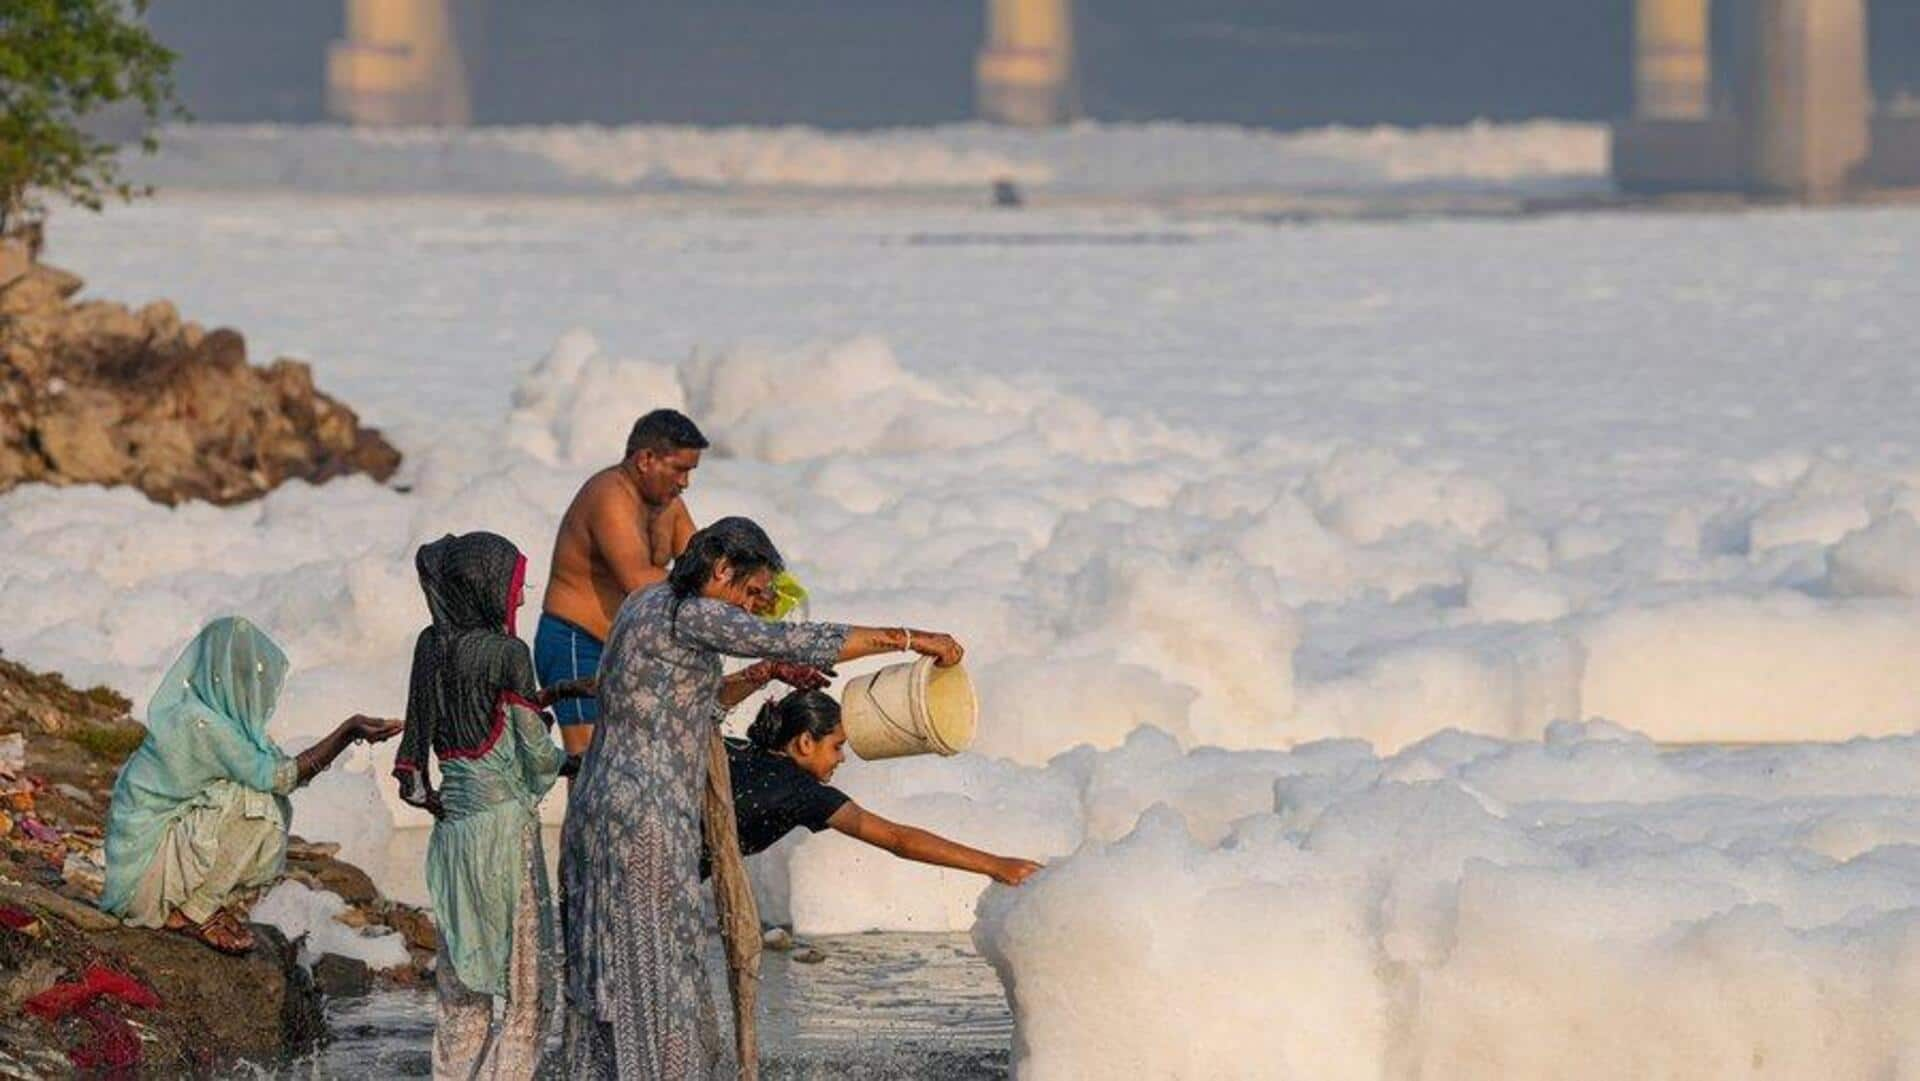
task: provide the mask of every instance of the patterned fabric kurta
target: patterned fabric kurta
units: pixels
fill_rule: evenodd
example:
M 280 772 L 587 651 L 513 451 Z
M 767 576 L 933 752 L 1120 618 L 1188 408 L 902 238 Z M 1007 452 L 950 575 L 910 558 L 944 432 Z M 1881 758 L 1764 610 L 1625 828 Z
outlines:
M 714 1000 L 703 962 L 705 933 L 701 919 L 702 795 L 707 778 L 709 734 L 724 714 L 718 703 L 722 654 L 829 666 L 838 658 L 849 628 L 832 624 L 767 622 L 723 601 L 700 598 L 677 600 L 664 584 L 629 597 L 615 620 L 599 671 L 600 721 L 571 794 L 563 833 L 561 870 L 568 999 L 568 1077 L 618 1077 L 626 1081 L 675 1081 L 718 1076 L 725 1060 Z

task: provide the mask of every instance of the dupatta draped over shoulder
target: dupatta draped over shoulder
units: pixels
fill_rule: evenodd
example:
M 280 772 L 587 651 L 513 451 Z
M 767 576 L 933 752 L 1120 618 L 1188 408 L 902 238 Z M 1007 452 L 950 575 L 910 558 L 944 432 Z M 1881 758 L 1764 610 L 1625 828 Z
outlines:
M 148 708 L 146 738 L 121 769 L 111 798 L 106 847 L 107 875 L 101 908 L 122 915 L 172 823 L 215 782 L 228 781 L 280 802 L 284 822 L 291 817 L 283 797 L 294 789 L 298 772 L 293 759 L 283 753 L 265 732 L 290 668 L 286 656 L 265 632 L 243 618 L 227 617 L 210 622 L 192 641 L 164 677 Z

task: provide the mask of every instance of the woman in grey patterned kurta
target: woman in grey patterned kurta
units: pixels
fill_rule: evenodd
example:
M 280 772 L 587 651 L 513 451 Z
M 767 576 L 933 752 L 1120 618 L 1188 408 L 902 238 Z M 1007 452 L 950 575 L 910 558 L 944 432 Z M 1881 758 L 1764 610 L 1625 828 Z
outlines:
M 665 583 L 630 596 L 616 617 L 599 670 L 600 719 L 571 794 L 562 839 L 563 916 L 567 961 L 567 1076 L 670 1081 L 723 1076 L 724 1055 L 712 991 L 705 971 L 700 889 L 701 797 L 706 781 L 709 732 L 734 702 L 722 690 L 721 656 L 756 657 L 826 667 L 838 661 L 905 648 L 927 654 L 943 664 L 958 663 L 962 650 L 950 637 L 926 632 L 813 623 L 772 623 L 754 616 L 772 599 L 772 576 L 782 568 L 781 557 L 757 524 L 729 517 L 695 534 Z

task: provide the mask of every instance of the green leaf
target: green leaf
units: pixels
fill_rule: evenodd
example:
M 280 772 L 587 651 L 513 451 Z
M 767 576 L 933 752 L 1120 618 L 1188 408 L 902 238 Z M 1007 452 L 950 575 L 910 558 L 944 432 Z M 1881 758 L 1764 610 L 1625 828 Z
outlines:
M 176 100 L 172 74 L 175 55 L 152 37 L 143 20 L 147 0 L 0 0 L 0 230 L 42 211 L 50 195 L 97 211 L 109 195 L 125 199 L 146 191 L 126 183 L 119 169 L 119 147 L 86 133 L 83 122 L 103 109 L 131 101 L 149 126 L 186 115 Z M 140 139 L 141 149 L 150 153 L 156 145 L 150 132 Z

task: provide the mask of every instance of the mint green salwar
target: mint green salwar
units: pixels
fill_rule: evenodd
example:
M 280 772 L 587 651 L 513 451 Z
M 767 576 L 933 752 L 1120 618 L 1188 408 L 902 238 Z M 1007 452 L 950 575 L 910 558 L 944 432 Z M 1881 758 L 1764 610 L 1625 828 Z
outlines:
M 123 910 L 127 924 L 143 927 L 162 927 L 175 909 L 193 924 L 204 924 L 238 892 L 262 889 L 277 880 L 284 868 L 290 811 L 285 797 L 220 780 L 212 784 L 171 823 Z
M 551 954 L 555 942 L 549 886 L 541 852 L 537 802 L 554 785 L 565 754 L 552 740 L 536 711 L 515 701 L 503 702 L 499 733 L 483 754 L 474 758 L 440 758 L 440 797 L 444 814 L 434 825 L 427 854 L 426 877 L 443 943 L 461 984 L 472 992 L 507 997 L 515 915 L 526 875 L 534 876 L 532 897 L 538 909 L 540 950 Z M 531 843 L 533 859 L 525 854 Z

